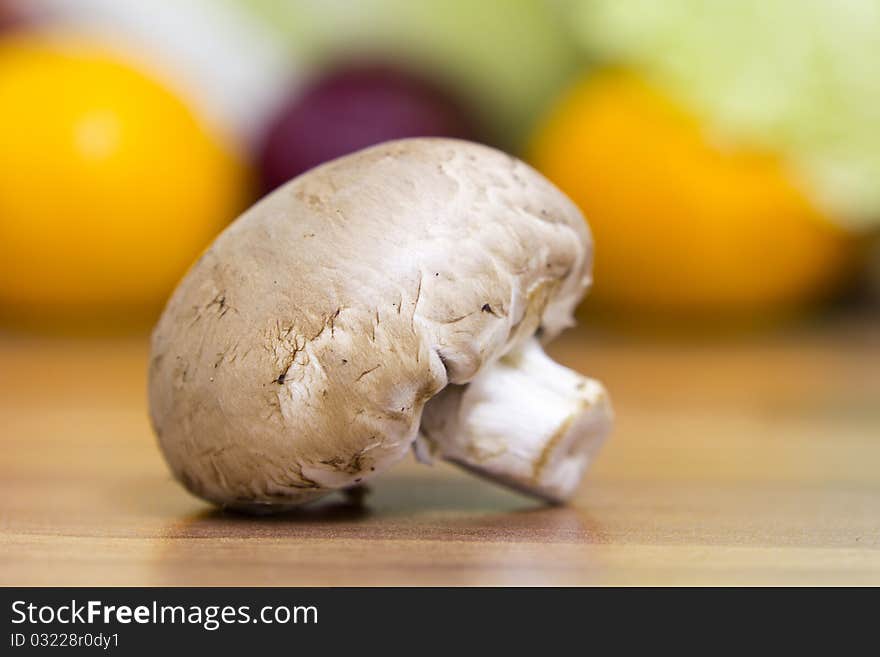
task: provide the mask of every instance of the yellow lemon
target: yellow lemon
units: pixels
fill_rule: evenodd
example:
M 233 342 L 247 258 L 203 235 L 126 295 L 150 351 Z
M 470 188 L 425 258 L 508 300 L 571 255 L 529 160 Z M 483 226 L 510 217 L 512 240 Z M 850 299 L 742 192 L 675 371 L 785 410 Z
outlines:
M 0 40 L 0 309 L 7 317 L 44 319 L 74 314 L 119 314 L 123 311 L 156 308 L 197 254 L 226 223 L 233 218 L 246 200 L 248 175 L 239 160 L 205 128 L 179 99 L 157 82 L 95 46 L 31 35 Z
M 609 71 L 585 78 L 563 98 L 537 132 L 530 149 L 530 161 L 578 203 L 593 229 L 596 246 L 594 295 L 599 303 L 617 310 L 680 314 L 738 313 L 745 316 L 789 310 L 829 292 L 850 267 L 854 243 L 827 219 L 793 182 L 780 158 L 772 153 L 717 148 L 707 140 L 699 121 L 639 78 L 629 73 Z

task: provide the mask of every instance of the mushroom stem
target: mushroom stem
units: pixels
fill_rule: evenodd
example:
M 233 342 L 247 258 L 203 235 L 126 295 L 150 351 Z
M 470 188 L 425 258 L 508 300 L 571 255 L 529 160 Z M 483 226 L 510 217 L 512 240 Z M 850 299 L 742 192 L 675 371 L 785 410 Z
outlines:
M 468 385 L 448 387 L 425 406 L 415 454 L 424 461 L 434 454 L 477 474 L 548 502 L 562 503 L 573 495 L 585 470 L 609 433 L 612 423 L 612 412 L 607 395 L 601 384 L 560 365 L 548 357 L 535 338 L 480 372 Z

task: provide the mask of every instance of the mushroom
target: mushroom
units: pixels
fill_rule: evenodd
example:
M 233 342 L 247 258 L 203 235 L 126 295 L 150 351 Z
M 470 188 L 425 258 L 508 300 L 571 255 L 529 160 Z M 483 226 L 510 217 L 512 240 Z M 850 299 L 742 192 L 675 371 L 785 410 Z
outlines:
M 218 237 L 178 285 L 153 332 L 149 382 L 151 420 L 162 450 L 176 478 L 193 493 L 219 505 L 257 512 L 284 510 L 337 490 L 354 487 L 386 469 L 413 448 L 422 461 L 435 455 L 546 500 L 563 501 L 574 492 L 585 467 L 610 428 L 610 409 L 602 386 L 551 361 L 539 346 L 572 324 L 572 311 L 589 285 L 592 251 L 589 231 L 578 209 L 545 178 L 517 159 L 482 145 L 447 139 L 410 139 L 382 144 L 327 163 L 283 185 L 247 211 Z

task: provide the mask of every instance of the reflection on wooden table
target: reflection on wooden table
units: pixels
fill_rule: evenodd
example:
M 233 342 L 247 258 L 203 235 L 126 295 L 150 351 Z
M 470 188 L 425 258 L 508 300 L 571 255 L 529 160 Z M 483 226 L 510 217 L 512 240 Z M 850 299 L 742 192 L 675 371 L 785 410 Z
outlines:
M 170 478 L 150 434 L 145 405 L 146 340 L 76 341 L 7 337 L 0 339 L 0 550 L 0 583 L 10 585 L 357 585 L 760 584 L 765 583 L 880 584 L 880 322 L 836 320 L 829 325 L 763 337 L 671 344 L 570 332 L 549 350 L 560 360 L 607 383 L 618 413 L 617 429 L 570 507 L 548 508 L 444 466 L 429 468 L 408 462 L 376 481 L 364 507 L 348 506 L 339 498 L 281 518 L 250 518 L 221 513 L 189 496 Z

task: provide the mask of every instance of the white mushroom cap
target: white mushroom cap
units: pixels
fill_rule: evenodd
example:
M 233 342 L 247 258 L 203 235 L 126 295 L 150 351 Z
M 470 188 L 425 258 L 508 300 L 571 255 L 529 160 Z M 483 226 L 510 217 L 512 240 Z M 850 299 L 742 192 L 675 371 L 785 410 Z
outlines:
M 466 385 L 502 357 L 520 350 L 538 329 L 546 341 L 572 323 L 572 311 L 590 282 L 591 242 L 586 224 L 575 206 L 541 175 L 517 159 L 484 146 L 448 139 L 412 139 L 383 144 L 325 164 L 279 188 L 240 217 L 210 247 L 178 286 L 154 331 L 149 390 L 153 425 L 173 473 L 194 493 L 218 504 L 251 509 L 279 510 L 364 481 L 402 457 L 416 440 L 425 403 L 450 384 Z

